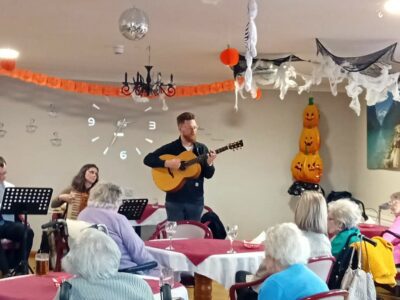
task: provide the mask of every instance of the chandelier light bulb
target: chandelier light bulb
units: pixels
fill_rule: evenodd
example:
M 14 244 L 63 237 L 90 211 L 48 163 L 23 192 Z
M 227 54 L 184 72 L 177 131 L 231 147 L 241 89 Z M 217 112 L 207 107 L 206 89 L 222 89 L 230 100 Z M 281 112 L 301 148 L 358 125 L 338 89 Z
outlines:
M 387 0 L 384 5 L 384 8 L 386 12 L 393 14 L 400 14 L 400 0 Z

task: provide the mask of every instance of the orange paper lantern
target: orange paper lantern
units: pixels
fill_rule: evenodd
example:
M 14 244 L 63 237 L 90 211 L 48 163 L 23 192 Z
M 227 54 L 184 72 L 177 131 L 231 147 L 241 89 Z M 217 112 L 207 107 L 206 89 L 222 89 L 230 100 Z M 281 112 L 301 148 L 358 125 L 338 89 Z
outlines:
M 239 61 L 239 53 L 237 49 L 228 47 L 228 48 L 221 52 L 220 55 L 220 59 L 223 64 L 231 67 L 236 65 Z

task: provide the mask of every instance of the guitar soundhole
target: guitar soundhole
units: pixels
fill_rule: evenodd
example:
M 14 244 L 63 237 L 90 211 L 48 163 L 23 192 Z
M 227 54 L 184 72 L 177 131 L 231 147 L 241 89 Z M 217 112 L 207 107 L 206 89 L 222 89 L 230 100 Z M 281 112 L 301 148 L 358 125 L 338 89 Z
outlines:
M 180 167 L 178 168 L 182 171 L 186 169 L 186 166 L 185 161 L 182 161 Z

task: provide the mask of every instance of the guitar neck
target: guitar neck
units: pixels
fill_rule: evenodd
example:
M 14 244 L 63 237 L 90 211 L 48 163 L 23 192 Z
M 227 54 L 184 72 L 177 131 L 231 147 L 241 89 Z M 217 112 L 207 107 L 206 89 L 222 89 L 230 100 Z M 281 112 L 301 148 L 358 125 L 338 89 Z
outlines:
M 184 162 L 185 167 L 192 165 L 196 163 L 200 163 L 201 161 L 206 159 L 208 154 L 206 153 L 207 154 L 202 154 L 191 160 L 187 161 Z M 223 152 L 229 149 L 228 145 L 223 147 L 219 148 L 215 150 L 216 154 Z

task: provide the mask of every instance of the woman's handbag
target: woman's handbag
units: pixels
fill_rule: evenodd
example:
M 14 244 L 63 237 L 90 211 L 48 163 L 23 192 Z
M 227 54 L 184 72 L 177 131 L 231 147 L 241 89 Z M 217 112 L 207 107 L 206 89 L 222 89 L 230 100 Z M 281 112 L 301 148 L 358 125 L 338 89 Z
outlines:
M 365 272 L 362 268 L 362 251 L 361 249 L 363 240 L 361 236 L 360 245 L 358 251 L 358 264 L 355 270 L 351 269 L 351 265 L 350 264 L 342 280 L 341 287 L 343 289 L 348 290 L 349 294 L 348 299 L 351 300 L 376 300 L 376 292 L 373 280 L 371 273 Z M 352 251 L 351 257 L 353 257 L 355 250 L 355 246 Z

